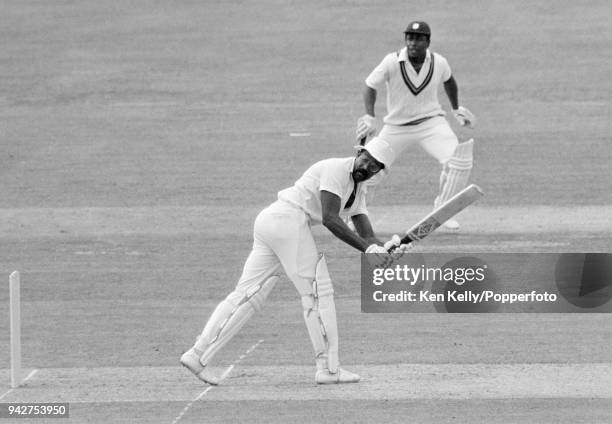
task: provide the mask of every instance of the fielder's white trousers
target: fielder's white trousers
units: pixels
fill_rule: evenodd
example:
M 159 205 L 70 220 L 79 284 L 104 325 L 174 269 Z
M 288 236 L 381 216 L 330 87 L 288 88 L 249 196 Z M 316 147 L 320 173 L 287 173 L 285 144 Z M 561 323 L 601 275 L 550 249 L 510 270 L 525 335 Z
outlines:
M 417 144 L 421 146 L 429 155 L 436 159 L 439 163 L 444 164 L 452 157 L 458 144 L 458 140 L 447 121 L 443 116 L 438 116 L 429 119 L 417 125 L 409 125 L 401 126 L 385 124 L 377 136 L 387 142 L 398 156 L 406 149 Z
M 249 289 L 258 285 L 282 268 L 294 284 L 300 295 L 312 295 L 312 283 L 315 278 L 315 273 L 319 255 L 311 230 L 308 216 L 301 210 L 283 201 L 278 200 L 260 212 L 254 221 L 254 240 L 252 249 L 244 265 L 243 271 L 236 287 L 236 291 L 247 293 Z

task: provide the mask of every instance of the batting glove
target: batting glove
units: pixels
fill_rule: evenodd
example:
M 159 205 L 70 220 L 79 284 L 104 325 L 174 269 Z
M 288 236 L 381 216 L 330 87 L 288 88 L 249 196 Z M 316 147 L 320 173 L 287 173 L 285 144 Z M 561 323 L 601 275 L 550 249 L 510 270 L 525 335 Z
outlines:
M 385 254 L 388 253 L 387 249 L 384 247 L 377 244 L 372 244 L 366 249 L 365 253 Z
M 389 241 L 385 242 L 384 244 L 384 248 L 388 251 L 393 248 L 393 249 L 397 249 L 400 245 L 401 243 L 401 239 L 398 234 L 394 234 Z
M 391 252 L 391 254 L 393 261 L 395 261 L 402 257 L 406 252 L 410 250 L 414 247 L 413 244 L 401 244 L 401 245 Z
M 404 253 L 412 248 L 412 244 L 402 244 L 400 236 L 394 234 L 391 239 L 384 244 L 384 246 L 390 254 L 392 258 L 392 262 L 402 257 Z
M 379 268 L 386 268 L 392 264 L 393 260 L 392 255 L 389 255 L 387 249 L 383 246 L 376 244 L 372 244 L 366 249 L 365 253 L 370 254 L 375 254 L 369 256 L 368 260 L 374 267 Z
M 357 140 L 360 141 L 365 138 L 375 135 L 377 128 L 376 118 L 368 114 L 366 114 L 359 118 L 357 122 L 356 137 Z
M 463 106 L 459 106 L 458 108 L 452 111 L 458 123 L 462 126 L 467 126 L 470 128 L 474 128 L 476 124 L 476 118 L 473 113 Z

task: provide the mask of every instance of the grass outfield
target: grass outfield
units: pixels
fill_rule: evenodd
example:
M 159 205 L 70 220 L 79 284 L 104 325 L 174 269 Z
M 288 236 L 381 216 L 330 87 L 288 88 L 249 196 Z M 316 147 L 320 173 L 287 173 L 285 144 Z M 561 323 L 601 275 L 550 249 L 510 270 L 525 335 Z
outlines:
M 461 215 L 461 234 L 437 232 L 418 246 L 422 252 L 611 252 L 612 244 L 609 132 L 610 70 L 603 55 L 612 40 L 607 1 L 466 1 L 456 4 L 441 0 L 406 2 L 325 1 L 191 2 L 133 1 L 125 5 L 91 1 L 47 3 L 27 0 L 5 4 L 0 64 L 1 176 L 0 217 L 0 270 L 6 281 L 15 268 L 22 273 L 24 387 L 9 389 L 9 321 L 0 319 L 0 402 L 71 402 L 71 419 L 51 422 L 193 423 L 198 422 L 371 422 L 604 423 L 612 416 L 611 372 L 612 324 L 610 314 L 364 314 L 359 311 L 359 255 L 319 228 L 315 235 L 328 260 L 336 291 L 343 365 L 362 374 L 363 383 L 339 387 L 314 386 L 312 356 L 298 297 L 290 282 L 283 277 L 264 308 L 220 354 L 216 366 L 225 383 L 211 390 L 177 365 L 180 353 L 190 345 L 214 306 L 233 287 L 250 247 L 254 215 L 317 159 L 351 155 L 355 120 L 362 114 L 361 87 L 366 74 L 389 52 L 401 47 L 403 29 L 411 19 L 426 19 L 433 29 L 432 48 L 447 57 L 459 84 L 461 101 L 480 118 L 474 133 L 455 127 L 462 139 L 473 135 L 476 141 L 473 181 L 482 186 L 487 196 Z M 406 228 L 429 210 L 437 190 L 439 167 L 420 150 L 402 155 L 386 184 L 377 189 L 370 211 L 376 228 L 385 236 Z M 8 286 L 0 283 L 0 316 L 8 317 Z

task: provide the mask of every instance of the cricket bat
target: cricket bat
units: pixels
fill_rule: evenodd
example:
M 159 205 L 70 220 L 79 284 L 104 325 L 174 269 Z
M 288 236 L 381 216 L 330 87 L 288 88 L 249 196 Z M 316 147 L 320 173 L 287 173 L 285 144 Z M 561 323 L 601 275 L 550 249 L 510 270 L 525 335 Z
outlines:
M 445 222 L 476 201 L 481 198 L 484 194 L 480 187 L 474 184 L 472 184 L 467 187 L 438 207 L 408 230 L 401 240 L 401 244 L 408 244 L 412 242 L 420 240 L 426 237 L 434 231 Z

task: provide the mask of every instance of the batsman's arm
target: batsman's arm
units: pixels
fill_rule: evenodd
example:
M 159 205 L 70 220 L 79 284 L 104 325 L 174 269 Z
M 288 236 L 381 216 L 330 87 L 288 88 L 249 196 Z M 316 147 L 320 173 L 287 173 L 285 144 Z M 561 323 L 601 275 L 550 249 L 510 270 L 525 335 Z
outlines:
M 349 228 L 339 215 L 341 204 L 341 198 L 335 194 L 321 189 L 322 217 L 322 224 L 336 237 L 358 250 L 365 252 L 370 244 L 363 238 Z
M 370 221 L 368 216 L 364 214 L 359 214 L 351 217 L 353 223 L 357 232 L 367 243 L 368 241 L 368 245 L 372 244 L 376 244 L 383 245 L 383 243 L 376 237 Z

